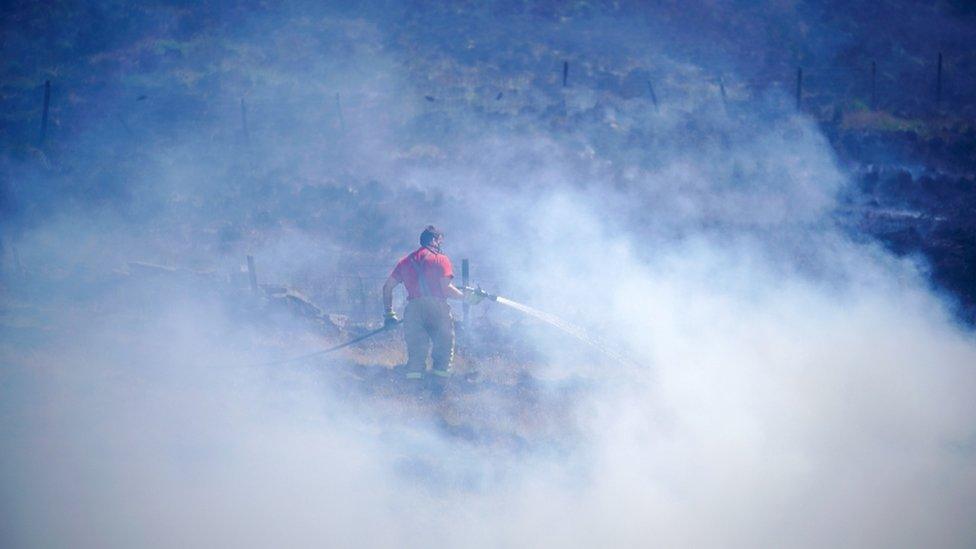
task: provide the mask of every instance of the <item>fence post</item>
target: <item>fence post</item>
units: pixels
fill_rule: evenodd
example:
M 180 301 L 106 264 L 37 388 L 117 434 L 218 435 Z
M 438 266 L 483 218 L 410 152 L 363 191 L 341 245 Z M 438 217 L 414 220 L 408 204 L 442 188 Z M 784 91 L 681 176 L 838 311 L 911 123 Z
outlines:
M 15 271 L 18 276 L 22 277 L 26 277 L 26 270 L 22 262 L 17 248 L 15 245 L 11 244 L 11 248 L 14 261 Z
M 362 318 L 362 321 L 365 325 L 369 320 L 367 291 L 364 279 L 362 276 L 358 276 L 360 300 L 360 306 Z
M 116 113 L 116 117 L 120 124 L 123 128 L 128 136 L 128 137 L 133 138 L 136 136 L 120 113 Z
M 469 284 L 469 260 L 465 258 L 466 259 L 462 259 L 462 285 L 466 288 Z M 470 305 L 465 301 L 462 307 L 462 325 L 466 331 L 468 327 L 469 311 Z
M 719 81 L 719 85 L 723 108 L 727 115 L 728 110 L 726 90 L 725 91 L 723 79 L 720 76 Z
M 873 112 L 877 107 L 876 96 L 876 62 L 872 61 L 871 65 L 870 84 L 870 108 Z
M 340 126 L 341 131 L 345 132 L 346 128 L 343 114 L 341 106 L 340 94 L 338 91 L 335 96 L 337 115 L 339 120 Z
M 649 79 L 647 82 L 649 90 L 650 96 L 654 105 L 656 112 L 659 112 L 659 107 L 657 98 L 651 81 Z
M 240 107 L 242 128 L 244 139 L 246 144 L 250 144 L 250 139 L 249 130 L 247 122 L 246 106 L 245 103 L 244 98 L 241 98 L 240 103 Z
M 45 83 L 44 94 L 43 109 L 40 134 L 39 139 L 39 145 L 43 144 L 45 140 L 48 122 L 50 95 L 50 80 L 46 80 Z
M 247 254 L 246 259 L 250 285 L 251 290 L 254 295 L 258 295 L 259 290 L 253 256 Z
M 563 65 L 562 82 L 562 86 L 565 87 L 567 86 L 568 74 L 569 66 L 568 61 L 564 61 Z
M 803 74 L 802 67 L 798 67 L 797 71 L 796 84 L 796 109 L 799 110 L 801 109 L 802 92 L 802 88 Z

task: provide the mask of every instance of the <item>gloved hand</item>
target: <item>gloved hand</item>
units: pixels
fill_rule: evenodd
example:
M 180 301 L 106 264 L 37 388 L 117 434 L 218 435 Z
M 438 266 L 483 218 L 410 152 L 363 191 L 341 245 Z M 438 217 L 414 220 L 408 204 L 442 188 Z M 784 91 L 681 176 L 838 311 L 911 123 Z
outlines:
M 479 288 L 469 288 L 465 287 L 465 293 L 464 302 L 469 305 L 476 305 L 482 301 L 485 298 L 486 294 L 484 291 Z
M 384 328 L 390 328 L 396 326 L 400 321 L 396 314 L 394 310 L 391 309 L 384 314 Z

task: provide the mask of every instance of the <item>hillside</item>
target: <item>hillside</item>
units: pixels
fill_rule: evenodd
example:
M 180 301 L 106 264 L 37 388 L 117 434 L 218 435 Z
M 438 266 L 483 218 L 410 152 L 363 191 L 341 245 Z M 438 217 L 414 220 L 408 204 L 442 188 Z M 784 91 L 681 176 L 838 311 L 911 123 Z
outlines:
M 976 12 L 964 1 L 546 1 L 207 2 L 9 2 L 3 7 L 0 97 L 0 546 L 417 546 L 972 547 L 976 541 L 970 510 L 976 506 L 976 348 L 972 335 L 976 314 Z M 471 283 L 499 296 L 466 307 L 453 301 L 456 354 L 442 391 L 406 382 L 404 328 L 383 330 L 382 284 L 428 223 L 443 229 L 456 285 L 466 262 Z M 397 287 L 393 308 L 403 318 L 407 296 Z

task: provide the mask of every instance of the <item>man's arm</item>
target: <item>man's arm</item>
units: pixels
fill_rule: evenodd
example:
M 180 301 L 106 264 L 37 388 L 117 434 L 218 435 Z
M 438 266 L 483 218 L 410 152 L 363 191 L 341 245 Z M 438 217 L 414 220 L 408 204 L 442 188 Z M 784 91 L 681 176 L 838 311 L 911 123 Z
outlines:
M 462 291 L 453 286 L 449 277 L 444 277 L 440 279 L 442 293 L 446 298 L 462 300 L 465 296 Z
M 384 312 L 388 312 L 393 310 L 393 289 L 400 283 L 391 275 L 386 281 L 383 286 L 382 292 L 383 298 Z
M 453 270 L 450 260 L 446 255 L 438 255 L 437 258 L 441 271 L 440 285 L 441 293 L 445 298 L 452 299 L 463 300 L 465 296 L 463 292 L 458 289 L 452 284 Z

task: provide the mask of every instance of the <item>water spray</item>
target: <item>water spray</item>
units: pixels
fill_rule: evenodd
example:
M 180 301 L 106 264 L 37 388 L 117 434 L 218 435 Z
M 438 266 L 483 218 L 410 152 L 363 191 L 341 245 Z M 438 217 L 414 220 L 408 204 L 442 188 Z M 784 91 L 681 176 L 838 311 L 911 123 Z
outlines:
M 550 313 L 545 312 L 507 298 L 491 294 L 479 287 L 460 287 L 462 292 L 475 297 L 477 302 L 486 299 L 513 309 L 550 325 L 570 335 L 580 341 L 590 346 L 606 356 L 625 366 L 639 366 L 637 363 L 609 347 L 605 342 L 591 335 L 583 328 Z M 385 332 L 395 325 L 384 326 L 355 338 L 332 347 L 292 358 L 263 363 L 259 366 L 267 366 L 298 362 L 340 350 Z
M 620 364 L 628 366 L 639 366 L 633 360 L 628 358 L 609 347 L 606 343 L 591 335 L 583 328 L 550 313 L 545 312 L 507 298 L 491 294 L 480 288 L 463 287 L 462 291 L 471 293 L 483 299 L 487 299 L 516 310 L 522 313 L 544 322 L 572 336 L 578 340 L 592 347 Z

